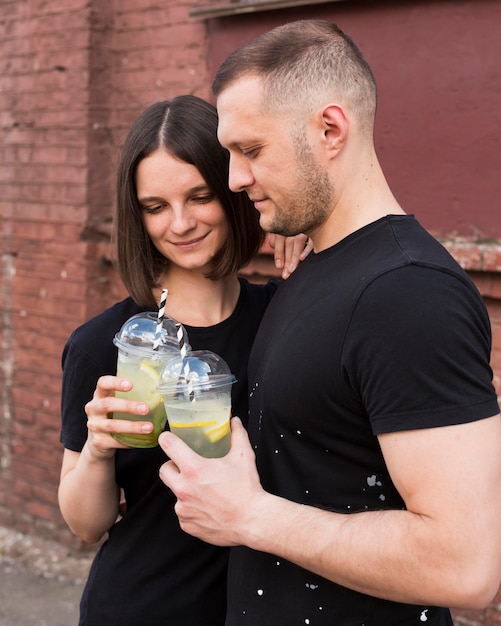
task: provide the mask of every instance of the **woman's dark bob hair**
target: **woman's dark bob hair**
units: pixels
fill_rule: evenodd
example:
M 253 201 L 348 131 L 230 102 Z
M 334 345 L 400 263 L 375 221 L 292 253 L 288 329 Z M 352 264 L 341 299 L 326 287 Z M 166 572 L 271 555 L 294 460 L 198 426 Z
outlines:
M 130 295 L 137 304 L 146 307 L 158 306 L 152 293 L 169 261 L 154 246 L 145 230 L 141 208 L 138 202 L 135 180 L 136 169 L 140 161 L 161 147 L 175 157 L 196 167 L 211 190 L 220 201 L 229 224 L 229 238 L 213 260 L 213 267 L 206 277 L 216 280 L 236 272 L 246 265 L 257 252 L 264 239 L 264 233 L 259 225 L 259 215 L 245 193 L 234 193 L 228 188 L 229 156 L 219 143 L 217 137 L 217 111 L 212 105 L 194 96 L 185 95 L 153 104 L 142 113 L 133 124 L 126 139 L 118 166 L 114 236 L 119 274 Z

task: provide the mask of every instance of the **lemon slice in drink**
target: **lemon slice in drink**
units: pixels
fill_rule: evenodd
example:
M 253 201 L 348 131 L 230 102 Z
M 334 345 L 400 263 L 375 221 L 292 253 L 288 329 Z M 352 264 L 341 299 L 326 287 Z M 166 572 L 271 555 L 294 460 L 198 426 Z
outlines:
M 148 403 L 151 411 L 155 408 L 162 402 L 162 398 L 157 389 L 160 379 L 160 375 L 152 366 L 147 363 L 141 362 L 139 370 L 139 376 L 135 386 L 138 392 L 140 393 L 143 400 Z
M 217 423 L 215 420 L 208 420 L 206 421 L 182 422 L 174 423 L 169 421 L 171 428 L 197 428 L 211 426 Z
M 220 440 L 230 432 L 230 425 L 229 420 L 224 423 L 220 425 L 215 428 L 210 429 L 206 432 L 207 436 L 212 443 L 214 443 Z

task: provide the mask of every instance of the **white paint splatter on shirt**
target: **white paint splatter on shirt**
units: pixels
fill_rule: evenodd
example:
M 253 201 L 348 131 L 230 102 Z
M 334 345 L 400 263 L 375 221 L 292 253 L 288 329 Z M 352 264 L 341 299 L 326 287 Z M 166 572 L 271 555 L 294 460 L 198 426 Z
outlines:
M 381 481 L 378 481 L 376 475 L 372 475 L 367 477 L 367 484 L 372 487 L 375 486 L 382 486 L 382 485 Z

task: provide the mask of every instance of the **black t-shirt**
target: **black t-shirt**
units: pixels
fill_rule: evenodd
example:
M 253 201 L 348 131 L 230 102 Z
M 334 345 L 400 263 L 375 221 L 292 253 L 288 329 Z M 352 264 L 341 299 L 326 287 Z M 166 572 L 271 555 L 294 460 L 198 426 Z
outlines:
M 259 474 L 265 490 L 293 501 L 345 513 L 404 508 L 404 503 L 391 480 L 376 437 L 380 433 L 461 423 L 492 416 L 499 411 L 489 363 L 491 334 L 486 309 L 473 283 L 448 253 L 410 216 L 386 217 L 359 230 L 331 248 L 308 258 L 281 287 L 265 313 L 249 362 L 250 401 L 249 434 L 255 451 Z M 274 626 L 278 624 L 322 626 L 421 624 L 452 625 L 449 610 L 426 606 L 413 606 L 384 601 L 349 590 L 274 556 L 239 547 L 232 549 L 228 581 L 229 599 L 227 626 Z
M 175 498 L 172 493 L 159 479 L 158 470 L 167 458 L 160 447 L 149 449 L 118 450 L 116 456 L 116 481 L 124 490 L 127 503 L 127 514 L 110 529 L 109 536 L 94 560 L 81 603 L 80 626 L 223 626 L 226 607 L 226 575 L 228 550 L 209 545 L 183 532 L 174 511 Z M 61 442 L 70 450 L 81 451 L 87 437 L 85 404 L 91 399 L 99 376 L 116 372 L 117 351 L 111 340 L 128 318 L 143 310 L 128 297 L 81 326 L 72 334 L 63 352 L 63 377 Z M 247 392 L 247 361 L 254 337 L 263 314 L 279 283 L 272 281 L 266 285 L 255 285 L 241 279 L 241 293 L 234 313 L 221 323 L 207 328 L 186 327 L 192 349 L 210 349 L 224 358 L 237 379 L 232 392 L 232 411 L 246 422 L 248 409 Z

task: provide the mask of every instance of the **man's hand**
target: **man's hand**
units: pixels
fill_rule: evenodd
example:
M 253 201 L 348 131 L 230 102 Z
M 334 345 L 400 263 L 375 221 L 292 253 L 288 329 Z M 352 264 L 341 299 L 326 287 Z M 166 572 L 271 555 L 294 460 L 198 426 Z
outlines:
M 184 531 L 214 545 L 229 546 L 243 544 L 243 537 L 239 532 L 239 528 L 243 530 L 248 525 L 250 511 L 256 506 L 257 498 L 266 495 L 261 486 L 255 464 L 255 458 L 246 432 L 239 418 L 231 419 L 231 450 L 225 457 L 217 459 L 208 459 L 200 456 L 193 451 L 180 439 L 170 432 L 165 432 L 160 435 L 159 442 L 164 451 L 171 459 L 162 465 L 159 472 L 161 480 L 173 491 L 177 498 L 175 509 L 181 526 Z

